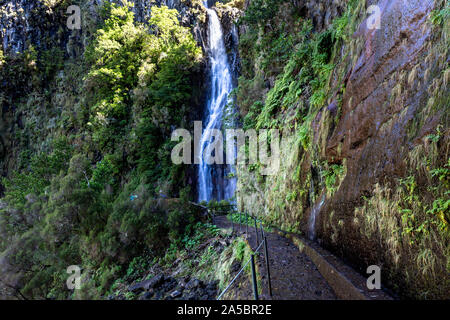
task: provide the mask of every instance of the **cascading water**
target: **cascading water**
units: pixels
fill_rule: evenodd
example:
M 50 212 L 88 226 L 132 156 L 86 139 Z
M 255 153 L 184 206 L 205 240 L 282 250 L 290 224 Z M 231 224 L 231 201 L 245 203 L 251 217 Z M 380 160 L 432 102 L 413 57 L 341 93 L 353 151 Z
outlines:
M 315 240 L 316 236 L 316 231 L 315 233 L 316 225 L 316 221 L 322 207 L 324 203 L 326 198 L 326 193 L 325 195 L 324 193 L 319 202 L 316 203 L 315 204 L 316 199 L 315 194 L 314 180 L 315 179 L 311 178 L 310 193 L 310 203 L 315 203 L 312 207 L 309 219 L 309 224 L 308 222 L 309 230 L 309 236 L 310 240 Z M 320 184 L 318 185 L 322 186 L 323 184 L 321 171 L 321 167 L 319 165 L 319 174 Z
M 310 216 L 309 223 L 309 236 L 310 240 L 315 240 L 315 235 L 316 237 L 315 230 L 316 219 L 324 203 L 325 199 L 325 195 L 323 195 L 321 199 L 317 204 L 313 206 Z
M 215 11 L 209 8 L 206 2 L 204 4 L 206 8 L 209 19 L 209 26 L 210 78 L 210 91 L 208 97 L 206 112 L 206 124 L 200 142 L 199 168 L 198 177 L 198 194 L 199 201 L 204 201 L 229 199 L 234 196 L 236 185 L 236 178 L 228 178 L 229 174 L 234 175 L 234 169 L 229 165 L 208 165 L 204 153 L 209 154 L 208 146 L 214 142 L 214 129 L 221 130 L 224 124 L 223 119 L 224 112 L 233 102 L 229 95 L 233 88 L 232 76 L 223 38 L 223 34 L 220 22 Z

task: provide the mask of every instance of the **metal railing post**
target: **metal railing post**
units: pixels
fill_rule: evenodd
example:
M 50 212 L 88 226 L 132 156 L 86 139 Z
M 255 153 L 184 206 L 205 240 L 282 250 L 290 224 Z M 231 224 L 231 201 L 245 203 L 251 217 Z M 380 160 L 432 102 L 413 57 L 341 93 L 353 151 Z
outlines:
M 251 261 L 252 275 L 253 286 L 254 296 L 255 300 L 258 300 L 257 282 L 255 267 L 254 255 L 252 253 L 251 257 Z
M 231 214 L 231 218 L 232 228 L 232 234 L 234 234 L 234 225 L 233 218 L 233 214 Z
M 264 235 L 264 244 L 265 254 L 266 266 L 268 281 L 268 285 L 270 297 L 272 297 L 271 276 L 270 278 L 270 274 L 269 261 L 268 250 L 267 239 Z
M 256 238 L 256 247 L 258 247 L 259 243 L 258 229 L 257 224 L 256 217 L 254 217 L 254 223 Z
M 262 222 L 260 222 L 261 235 L 263 239 L 265 238 L 264 231 L 262 224 Z
M 248 214 L 246 210 L 245 214 L 246 220 L 246 233 L 248 239 L 248 224 L 249 226 L 248 219 Z
M 239 210 L 239 232 L 243 231 L 242 230 L 241 227 L 242 223 L 241 218 L 241 213 Z

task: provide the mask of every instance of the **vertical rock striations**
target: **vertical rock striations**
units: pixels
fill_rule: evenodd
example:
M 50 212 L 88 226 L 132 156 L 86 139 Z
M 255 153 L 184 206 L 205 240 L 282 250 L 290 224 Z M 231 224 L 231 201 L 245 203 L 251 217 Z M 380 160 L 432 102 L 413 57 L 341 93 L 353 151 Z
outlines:
M 449 49 L 448 21 L 436 19 L 448 6 L 446 1 L 361 1 L 333 1 L 328 5 L 320 1 L 296 1 L 293 7 L 280 5 L 274 16 L 258 23 L 259 32 L 256 47 L 267 40 L 263 32 L 273 32 L 274 21 L 285 20 L 288 30 L 299 30 L 284 16 L 312 21 L 313 34 L 298 42 L 293 54 L 283 70 L 270 65 L 261 64 L 268 50 L 258 49 L 245 41 L 255 29 L 249 20 L 241 26 L 241 56 L 244 68 L 238 95 L 242 113 L 250 124 L 255 120 L 256 126 L 278 128 L 284 132 L 281 144 L 281 168 L 275 176 L 260 176 L 255 168 L 239 167 L 238 201 L 243 208 L 286 230 L 311 234 L 311 220 L 319 242 L 353 263 L 364 273 L 368 265 L 376 264 L 383 268 L 383 283 L 404 296 L 420 298 L 448 298 L 449 286 L 448 274 L 450 263 L 448 201 L 449 117 Z M 380 29 L 370 28 L 373 17 L 367 10 L 372 5 L 377 5 L 381 12 Z M 330 59 L 320 63 L 330 68 L 322 69 L 313 63 L 321 53 L 328 55 Z M 311 63 L 314 76 L 304 81 L 307 68 Z M 316 84 L 323 74 L 327 75 L 321 85 Z M 292 31 L 285 31 L 284 44 Z M 288 100 L 295 93 L 298 99 Z M 248 95 L 255 97 L 248 103 Z

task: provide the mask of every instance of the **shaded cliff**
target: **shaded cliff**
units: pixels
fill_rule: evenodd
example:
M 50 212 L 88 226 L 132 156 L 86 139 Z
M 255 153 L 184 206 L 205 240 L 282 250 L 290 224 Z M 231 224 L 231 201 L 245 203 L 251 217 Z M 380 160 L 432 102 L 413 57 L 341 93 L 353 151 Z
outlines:
M 367 265 L 381 266 L 383 283 L 403 296 L 422 298 L 449 298 L 449 215 L 448 211 L 449 173 L 449 67 L 448 2 L 442 1 L 332 1 L 328 4 L 321 1 L 253 1 L 249 1 L 241 27 L 240 51 L 243 71 L 239 84 L 238 99 L 246 128 L 276 128 L 283 131 L 280 169 L 274 176 L 259 175 L 261 165 L 239 166 L 238 201 L 241 207 L 284 229 L 316 237 L 319 242 L 359 268 L 363 274 Z M 381 14 L 380 28 L 370 28 L 374 18 L 366 9 L 377 4 Z M 257 8 L 272 8 L 272 13 L 267 15 Z

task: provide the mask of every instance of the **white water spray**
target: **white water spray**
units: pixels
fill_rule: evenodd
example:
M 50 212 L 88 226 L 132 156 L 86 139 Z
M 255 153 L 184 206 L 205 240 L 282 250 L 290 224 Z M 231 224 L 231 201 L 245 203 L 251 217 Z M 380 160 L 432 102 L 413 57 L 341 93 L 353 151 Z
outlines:
M 310 232 L 309 236 L 310 240 L 315 240 L 316 235 L 315 230 L 316 220 L 319 213 L 324 203 L 326 195 L 323 195 L 318 203 L 314 205 L 311 211 L 310 217 L 309 220 L 309 232 Z
M 226 177 L 229 173 L 234 173 L 234 169 L 230 166 L 226 166 L 220 169 L 216 166 L 208 165 L 205 160 L 207 158 L 204 154 L 205 148 L 208 153 L 208 146 L 214 142 L 213 129 L 222 130 L 223 120 L 222 120 L 224 112 L 227 106 L 232 104 L 232 99 L 228 96 L 233 89 L 232 77 L 225 47 L 221 25 L 217 15 L 215 11 L 208 8 L 207 3 L 204 3 L 209 19 L 209 36 L 210 64 L 211 68 L 210 73 L 210 91 L 208 97 L 206 113 L 207 112 L 206 126 L 204 129 L 200 143 L 200 158 L 198 182 L 199 201 L 204 201 L 230 199 L 234 194 L 236 186 L 236 178 L 230 179 Z

